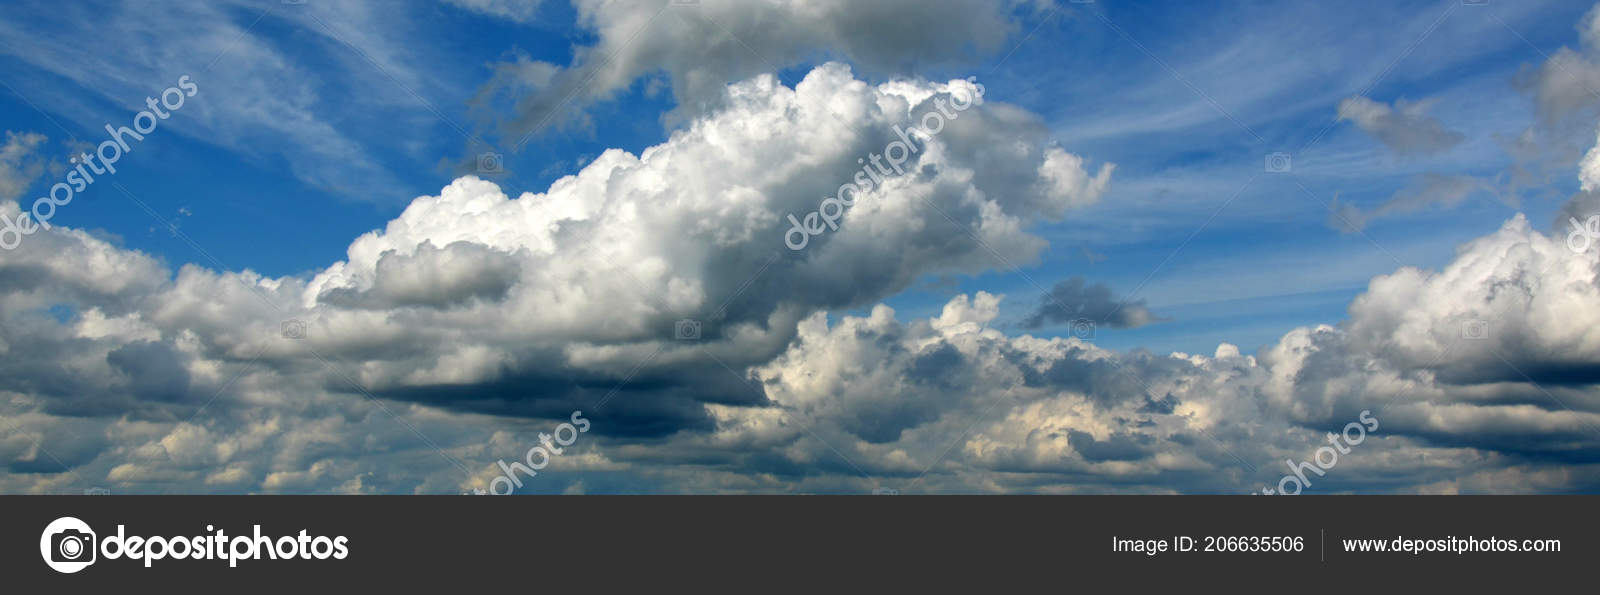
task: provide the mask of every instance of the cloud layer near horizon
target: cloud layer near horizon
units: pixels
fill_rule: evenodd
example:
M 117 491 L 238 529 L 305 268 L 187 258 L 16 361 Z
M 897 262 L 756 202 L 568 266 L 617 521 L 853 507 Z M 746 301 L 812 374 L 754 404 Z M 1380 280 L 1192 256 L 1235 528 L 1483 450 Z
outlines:
M 1276 482 L 1286 459 L 1303 460 L 1335 430 L 1370 409 L 1383 426 L 1318 489 L 1422 491 L 1592 491 L 1600 402 L 1592 388 L 1600 365 L 1600 268 L 1594 251 L 1578 255 L 1518 217 L 1497 232 L 1462 247 L 1456 262 L 1437 273 L 1407 268 L 1377 279 L 1353 304 L 1346 324 L 1298 328 L 1255 356 L 1225 344 L 1209 355 L 1110 352 L 1075 338 L 1013 337 L 987 326 L 1000 315 L 1001 295 L 956 296 L 935 319 L 901 320 L 886 306 L 832 322 L 820 311 L 799 321 L 795 340 L 764 365 L 707 367 L 702 373 L 749 398 L 695 404 L 710 420 L 691 424 L 659 413 L 655 438 L 636 434 L 647 407 L 620 408 L 673 399 L 673 387 L 642 376 L 601 410 L 580 402 L 596 431 L 541 479 L 536 490 L 641 491 L 854 491 L 880 485 L 935 491 L 1125 491 L 1244 492 Z M 441 491 L 488 486 L 498 458 L 513 459 L 567 411 L 522 420 L 395 402 L 383 407 L 330 383 L 326 370 L 353 356 L 327 357 L 332 362 L 205 357 L 195 328 L 164 340 L 142 312 L 91 310 L 67 325 L 15 306 L 27 293 L 7 293 L 7 377 L 74 383 L 7 393 L 7 419 L 20 425 L 7 433 L 7 491 L 47 491 L 89 483 L 140 489 L 279 491 Z M 40 272 L 38 278 L 106 300 L 158 288 L 126 282 L 95 286 L 116 271 L 154 265 L 126 254 L 95 276 Z

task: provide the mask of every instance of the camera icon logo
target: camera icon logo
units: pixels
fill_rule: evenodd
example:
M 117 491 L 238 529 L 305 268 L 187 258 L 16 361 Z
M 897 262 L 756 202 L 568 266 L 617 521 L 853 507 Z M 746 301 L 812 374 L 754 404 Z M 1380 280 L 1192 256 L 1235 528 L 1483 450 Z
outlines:
M 291 340 L 304 340 L 306 337 L 306 325 L 304 321 L 296 319 L 281 321 L 280 328 L 280 333 L 283 338 Z
M 46 564 L 56 571 L 63 573 L 75 573 L 92 564 L 96 561 L 98 542 L 95 534 L 86 523 L 74 517 L 61 517 L 50 523 L 43 531 L 40 542 L 41 554 Z
M 677 340 L 684 341 L 695 341 L 701 339 L 701 331 L 702 325 L 700 321 L 692 319 L 683 319 L 675 323 L 674 331 L 674 335 Z
M 1096 336 L 1097 325 L 1095 321 L 1084 318 L 1080 318 L 1072 321 L 1070 325 L 1070 332 L 1072 336 L 1084 341 L 1093 341 Z
M 504 172 L 503 165 L 504 158 L 503 154 L 495 152 L 485 152 L 477 156 L 477 168 L 478 172 L 488 174 L 497 174 Z
M 1480 340 L 1488 338 L 1489 332 L 1489 326 L 1488 321 L 1482 320 L 1470 320 L 1463 323 L 1462 330 L 1462 338 L 1468 340 Z
M 1267 155 L 1265 159 L 1265 171 L 1268 173 L 1284 173 L 1289 172 L 1292 168 L 1292 157 L 1289 153 L 1283 152 L 1274 152 Z

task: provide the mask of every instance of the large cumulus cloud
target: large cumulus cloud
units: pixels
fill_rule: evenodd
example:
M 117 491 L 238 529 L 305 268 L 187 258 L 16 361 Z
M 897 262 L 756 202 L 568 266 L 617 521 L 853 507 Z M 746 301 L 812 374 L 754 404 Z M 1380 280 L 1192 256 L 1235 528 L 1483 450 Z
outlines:
M 855 79 L 845 65 L 829 64 L 815 69 L 792 89 L 765 75 L 724 88 L 725 105 L 637 155 L 614 149 L 542 193 L 508 197 L 494 183 L 462 177 L 436 196 L 420 197 L 387 227 L 355 239 L 343 260 L 311 276 L 275 278 L 188 265 L 173 273 L 151 259 L 76 230 L 40 235 L 0 257 L 5 276 L 6 343 L 34 345 L 27 357 L 8 360 L 14 390 L 47 413 L 93 417 L 134 413 L 139 421 L 172 422 L 219 399 L 237 399 L 251 382 L 267 383 L 262 405 L 348 399 L 347 408 L 375 398 L 516 418 L 556 416 L 597 403 L 624 381 L 600 433 L 651 437 L 714 426 L 706 404 L 767 405 L 767 397 L 722 372 L 765 363 L 787 348 L 800 320 L 820 311 L 869 305 L 930 274 L 973 273 L 996 267 L 994 256 L 1028 263 L 1045 245 L 1027 229 L 1097 200 L 1109 183 L 1110 165 L 1089 172 L 1086 160 L 1049 143 L 1035 115 L 982 97 L 973 82 L 901 80 L 874 86 Z M 858 196 L 836 230 L 817 238 L 802 252 L 783 248 L 784 214 L 809 212 L 857 172 L 863 160 L 953 94 L 977 103 L 920 145 L 903 176 L 893 176 Z M 674 325 L 685 318 L 699 322 L 700 341 L 676 341 Z
M 907 172 L 860 196 L 836 231 L 814 239 L 803 252 L 783 249 L 784 215 L 812 211 L 860 168 L 858 160 L 878 151 L 937 101 L 978 96 L 973 83 L 899 81 L 875 87 L 855 79 L 846 67 L 832 63 L 815 70 L 791 90 L 767 75 L 726 88 L 728 106 L 637 155 L 614 150 L 540 194 L 507 197 L 493 183 L 463 177 L 437 196 L 419 198 L 387 227 L 353 241 L 347 258 L 308 280 L 288 279 L 253 284 L 261 300 L 241 300 L 239 315 L 270 327 L 276 309 L 309 325 L 305 343 L 267 347 L 271 360 L 302 360 L 309 354 L 359 367 L 362 385 L 380 393 L 469 409 L 534 412 L 593 397 L 593 389 L 622 379 L 631 369 L 661 388 L 677 414 L 694 417 L 692 401 L 758 403 L 760 398 L 703 378 L 718 362 L 741 367 L 766 361 L 785 348 L 798 320 L 816 311 L 863 306 L 893 294 L 926 274 L 978 272 L 995 266 L 991 249 L 1010 261 L 1029 262 L 1045 244 L 1025 229 L 1097 199 L 1111 170 L 1087 173 L 1083 160 L 1047 143 L 1037 119 L 1015 108 L 990 101 L 963 113 L 917 153 Z M 175 303 L 162 309 L 165 325 L 213 328 L 216 337 L 241 319 L 210 320 L 206 313 Z M 197 299 L 239 280 L 199 271 L 179 278 L 176 294 Z M 685 318 L 700 322 L 703 336 L 693 347 L 674 342 L 674 325 Z M 214 345 L 230 353 L 252 350 L 245 343 L 271 341 L 265 337 Z M 481 390 L 455 391 L 458 386 L 502 386 L 491 400 Z M 1100 178 L 1098 184 L 1062 182 Z

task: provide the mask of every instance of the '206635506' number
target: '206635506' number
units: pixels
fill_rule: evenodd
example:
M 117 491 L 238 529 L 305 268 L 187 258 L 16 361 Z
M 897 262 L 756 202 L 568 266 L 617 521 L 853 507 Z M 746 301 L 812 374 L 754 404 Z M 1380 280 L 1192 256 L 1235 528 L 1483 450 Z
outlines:
M 1242 536 L 1203 536 L 1204 547 L 1203 551 L 1210 552 L 1300 552 L 1304 550 L 1304 538 L 1298 536 L 1288 537 Z

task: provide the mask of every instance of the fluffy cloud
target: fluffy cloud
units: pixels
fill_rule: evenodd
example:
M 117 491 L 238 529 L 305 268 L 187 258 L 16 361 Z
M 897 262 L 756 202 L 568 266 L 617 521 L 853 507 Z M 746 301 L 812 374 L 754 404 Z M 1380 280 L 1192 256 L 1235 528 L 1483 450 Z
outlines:
M 328 359 L 360 361 L 363 384 L 377 392 L 474 410 L 565 406 L 594 396 L 592 387 L 622 379 L 634 366 L 673 395 L 663 400 L 686 422 L 698 417 L 692 401 L 753 402 L 747 391 L 693 379 L 722 364 L 744 367 L 769 360 L 790 341 L 796 321 L 816 311 L 863 306 L 893 294 L 926 274 L 976 272 L 995 266 L 991 248 L 1010 261 L 1029 262 L 1044 244 L 1025 229 L 1097 199 L 1105 184 L 1061 185 L 1057 176 L 1091 179 L 1079 159 L 1047 143 L 1034 117 L 1004 104 L 986 103 L 963 114 L 918 152 L 906 175 L 887 179 L 848 210 L 838 231 L 816 239 L 802 253 L 783 249 L 784 214 L 808 212 L 857 171 L 857 160 L 880 148 L 942 96 L 974 92 L 970 82 L 864 84 L 840 64 L 815 69 L 791 90 L 767 75 L 727 88 L 727 107 L 637 155 L 609 150 L 578 174 L 557 181 L 546 193 L 507 198 L 493 183 L 463 177 L 435 197 L 420 198 L 387 226 L 352 242 L 346 259 L 305 282 L 293 278 L 257 284 L 269 310 L 239 314 L 269 323 L 272 308 L 306 321 L 310 332 L 305 346 Z M 196 298 L 230 282 L 200 270 L 180 277 L 175 292 Z M 172 325 L 222 328 L 223 321 L 198 319 L 176 299 L 162 312 Z M 673 343 L 674 324 L 684 318 L 702 322 L 703 350 Z M 448 396 L 447 386 L 497 384 L 507 394 Z M 305 357 L 295 349 L 273 348 L 268 357 Z M 421 342 L 437 348 L 401 347 L 397 343 Z M 217 345 L 234 353 L 251 348 Z M 985 148 L 1005 144 L 1003 155 Z
M 1086 162 L 1049 143 L 1037 117 L 1005 104 L 981 101 L 919 147 L 904 176 L 890 176 L 857 199 L 834 231 L 799 253 L 782 248 L 783 214 L 808 211 L 859 170 L 858 162 L 952 93 L 977 96 L 971 82 L 901 81 L 875 86 L 856 80 L 842 64 L 820 66 L 791 89 L 767 75 L 725 88 L 726 105 L 638 155 L 613 149 L 543 193 L 508 198 L 493 183 L 464 177 L 434 196 L 420 198 L 384 228 L 354 240 L 345 259 L 310 277 L 273 278 L 187 266 L 172 274 L 151 259 L 75 230 L 46 234 L 0 257 L 5 276 L 6 345 L 30 345 L 23 357 L 8 358 L 9 386 L 33 408 L 49 414 L 124 417 L 151 423 L 178 423 L 224 398 L 228 413 L 290 425 L 335 415 L 324 407 L 363 410 L 367 396 L 426 405 L 423 410 L 540 418 L 598 405 L 619 382 L 628 386 L 609 403 L 599 433 L 621 436 L 658 436 L 715 426 L 708 404 L 758 407 L 769 400 L 724 370 L 765 364 L 787 348 L 800 320 L 821 311 L 868 305 L 929 274 L 976 273 L 995 266 L 995 253 L 1012 262 L 1029 262 L 1045 244 L 1026 229 L 1098 199 L 1111 170 L 1071 171 Z M 257 462 L 204 481 L 233 486 L 274 466 Z M 699 343 L 674 341 L 674 323 L 689 317 L 703 324 Z M 295 489 L 320 483 L 299 469 L 260 485 Z M 124 480 L 163 464 L 156 457 L 113 474 Z
M 796 323 L 794 338 L 765 363 L 704 366 L 698 371 L 750 396 L 745 402 L 700 402 L 706 422 L 680 425 L 663 413 L 651 423 L 670 425 L 647 439 L 617 409 L 626 399 L 664 403 L 676 396 L 658 374 L 642 373 L 604 410 L 582 404 L 596 426 L 559 474 L 542 474 L 533 490 L 660 491 L 864 490 L 881 484 L 911 491 L 1166 491 L 1241 493 L 1278 481 L 1287 459 L 1304 460 L 1334 431 L 1370 409 L 1382 427 L 1310 489 L 1445 492 L 1590 490 L 1600 484 L 1592 454 L 1600 447 L 1600 374 L 1600 251 L 1579 254 L 1516 217 L 1498 231 L 1463 246 L 1454 262 L 1437 272 L 1407 269 L 1374 279 L 1341 325 L 1298 328 L 1254 356 L 1224 343 L 1211 355 L 1108 351 L 1076 338 L 1014 337 L 992 327 L 1004 298 L 984 292 L 953 298 L 935 318 L 905 321 L 881 304 L 862 317 L 810 313 Z M 25 306 L 49 302 L 40 292 L 7 292 L 5 338 L 48 352 L 7 363 L 8 395 L 0 405 L 8 424 L 0 449 L 9 462 L 6 487 L 50 492 L 88 483 L 135 490 L 161 486 L 220 491 L 446 491 L 487 484 L 497 458 L 513 457 L 536 439 L 515 419 L 398 403 L 382 406 L 319 373 L 357 356 L 369 359 L 351 375 L 379 369 L 383 341 L 369 340 L 356 352 L 308 339 L 332 364 L 272 354 L 281 338 L 258 354 L 208 355 L 200 329 L 151 332 L 162 318 L 113 306 L 173 300 L 157 269 L 130 254 L 97 276 L 105 307 L 60 324 Z M 109 245 L 71 231 L 41 237 L 54 249 L 81 246 L 59 261 L 73 264 L 122 254 Z M 433 355 L 438 370 L 467 370 L 470 354 Z M 735 358 L 708 344 L 703 352 L 727 363 Z M 221 302 L 252 298 L 216 287 Z M 120 395 L 114 403 L 86 401 L 84 395 Z M 408 307 L 438 313 L 438 303 Z
M 1587 152 L 1580 165 L 1579 179 L 1581 190 L 1587 192 L 1600 190 L 1600 141 L 1596 141 L 1598 145 Z
M 786 413 L 774 422 L 768 409 L 731 409 L 718 424 L 722 443 L 820 443 L 876 479 L 895 485 L 917 482 L 953 489 L 1105 489 L 1223 491 L 1255 481 L 1265 485 L 1285 472 L 1284 459 L 1302 460 L 1325 440 L 1318 433 L 1341 427 L 1369 409 L 1383 422 L 1380 434 L 1327 481 L 1345 489 L 1420 489 L 1437 481 L 1462 490 L 1454 478 L 1502 472 L 1561 476 L 1541 490 L 1588 489 L 1600 479 L 1590 464 L 1600 441 L 1600 396 L 1593 388 L 1600 376 L 1600 265 L 1595 251 L 1578 255 L 1517 216 L 1497 232 L 1463 246 L 1455 262 L 1438 272 L 1405 269 L 1373 280 L 1370 289 L 1353 302 L 1345 324 L 1296 329 L 1255 357 L 1223 344 L 1214 356 L 1109 352 L 1074 338 L 1010 337 L 986 325 L 998 312 L 996 296 L 957 297 L 937 319 L 900 323 L 882 306 L 863 318 L 846 317 L 830 329 L 820 315 L 804 322 L 794 347 L 754 375 Z M 1465 489 L 1504 489 L 1473 481 Z
M 1111 172 L 1050 144 L 1036 116 L 990 98 L 953 121 L 917 155 L 910 171 L 859 197 L 840 225 L 799 252 L 783 249 L 784 214 L 809 212 L 935 99 L 970 90 L 966 81 L 869 84 L 831 63 L 789 88 L 764 75 L 721 88 L 714 108 L 639 155 L 613 149 L 541 193 L 507 196 L 494 183 L 463 177 L 350 244 L 344 259 L 310 275 L 277 278 L 189 265 L 178 269 L 80 230 L 57 228 L 0 257 L 0 492 L 61 492 L 99 484 L 127 491 L 437 493 L 487 486 L 499 459 L 516 459 L 552 421 L 582 408 L 594 429 L 527 491 L 857 491 L 884 484 L 908 491 L 1029 492 L 1246 492 L 1277 481 L 1287 460 L 1305 460 L 1334 431 L 1371 410 L 1382 427 L 1310 489 L 1435 492 L 1600 490 L 1600 248 L 1577 254 L 1519 217 L 1461 248 L 1453 262 L 1435 272 L 1408 268 L 1374 279 L 1340 324 L 1297 328 L 1254 355 L 1224 343 L 1209 355 L 1108 350 L 1077 338 L 1044 338 L 996 330 L 1004 296 L 981 292 L 953 297 L 936 317 L 904 319 L 879 302 L 929 275 L 968 274 L 1036 258 L 1045 243 L 1028 230 L 1101 198 Z M 1112 299 L 1081 281 L 1061 291 L 1082 310 Z M 698 341 L 675 340 L 676 322 L 698 321 Z M 16 203 L 0 201 L 0 213 L 16 217 Z

